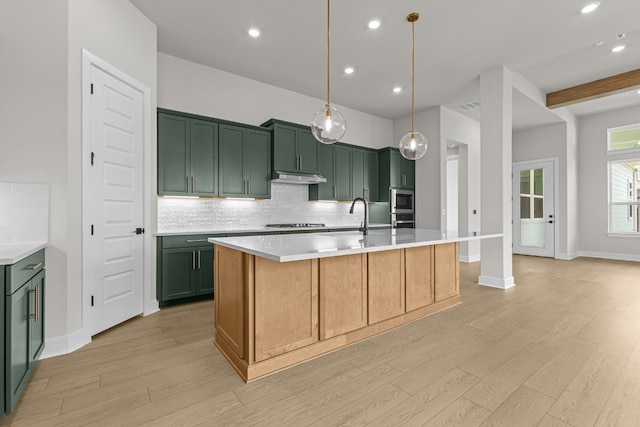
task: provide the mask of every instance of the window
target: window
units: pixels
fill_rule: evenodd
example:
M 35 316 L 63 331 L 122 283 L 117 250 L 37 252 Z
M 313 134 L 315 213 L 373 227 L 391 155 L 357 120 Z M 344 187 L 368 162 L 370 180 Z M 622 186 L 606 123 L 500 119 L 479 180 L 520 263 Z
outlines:
M 630 151 L 640 151 L 640 124 L 632 125 L 614 128 L 608 130 L 608 152 Z
M 609 161 L 610 179 L 610 231 L 615 233 L 622 232 L 638 232 L 640 228 L 638 211 L 640 206 L 640 186 L 637 178 L 640 170 L 640 160 L 634 161 Z

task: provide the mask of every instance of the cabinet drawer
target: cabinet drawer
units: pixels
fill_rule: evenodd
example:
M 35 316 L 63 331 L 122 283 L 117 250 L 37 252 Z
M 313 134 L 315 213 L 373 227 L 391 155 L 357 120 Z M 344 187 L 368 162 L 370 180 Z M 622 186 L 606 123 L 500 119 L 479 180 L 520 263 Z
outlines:
M 162 236 L 162 249 L 188 247 L 208 244 L 207 242 L 207 238 L 212 237 L 224 237 L 224 234 L 204 234 L 200 235 L 190 235 L 168 236 Z
M 24 284 L 44 268 L 45 258 L 45 251 L 43 249 L 35 253 L 12 265 L 6 267 L 7 271 L 6 272 L 7 279 L 6 286 L 6 295 L 11 295 Z

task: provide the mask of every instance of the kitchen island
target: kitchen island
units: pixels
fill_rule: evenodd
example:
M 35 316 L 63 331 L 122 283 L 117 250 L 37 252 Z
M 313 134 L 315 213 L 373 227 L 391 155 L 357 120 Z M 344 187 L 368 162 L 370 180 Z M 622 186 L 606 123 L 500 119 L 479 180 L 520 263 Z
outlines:
M 209 238 L 209 242 L 215 244 L 215 344 L 246 382 L 253 380 L 429 315 L 461 302 L 459 289 L 458 242 L 501 236 L 497 234 L 479 235 L 475 232 L 467 235 L 420 229 L 371 230 L 366 236 L 359 232 L 350 232 Z

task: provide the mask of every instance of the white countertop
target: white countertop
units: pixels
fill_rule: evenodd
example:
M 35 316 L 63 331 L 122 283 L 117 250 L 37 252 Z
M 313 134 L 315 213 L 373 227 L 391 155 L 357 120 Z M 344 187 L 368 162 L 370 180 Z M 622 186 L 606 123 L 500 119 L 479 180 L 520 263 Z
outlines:
M 430 245 L 501 237 L 503 234 L 488 234 L 472 233 L 466 234 L 455 232 L 443 233 L 439 230 L 419 229 L 385 229 L 383 230 L 369 230 L 369 234 L 365 236 L 360 232 L 355 231 L 323 233 L 286 234 L 209 238 L 208 242 L 280 262 L 294 261 L 354 254 Z
M 263 233 L 268 232 L 273 233 L 303 231 L 312 231 L 333 230 L 358 228 L 360 225 L 336 225 L 326 224 L 322 227 L 296 227 L 288 228 L 268 227 L 264 226 L 251 228 L 248 227 L 244 228 L 243 227 L 230 229 L 200 230 L 191 230 L 187 231 L 183 230 L 159 231 L 154 235 L 159 237 L 164 236 L 186 235 L 203 234 L 223 234 L 246 233 Z M 375 229 L 384 228 L 388 229 L 392 226 L 389 224 L 375 224 L 369 224 L 370 228 Z
M 30 243 L 8 244 L 0 244 L 0 265 L 11 265 L 16 263 L 38 251 L 46 247 L 49 243 L 43 242 L 37 243 Z

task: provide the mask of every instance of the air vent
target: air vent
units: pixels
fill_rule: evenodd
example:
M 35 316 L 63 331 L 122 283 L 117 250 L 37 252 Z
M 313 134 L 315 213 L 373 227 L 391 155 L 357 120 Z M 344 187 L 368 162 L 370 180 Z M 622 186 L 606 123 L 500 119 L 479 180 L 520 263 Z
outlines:
M 465 104 L 458 105 L 457 108 L 462 111 L 467 111 L 475 109 L 480 107 L 480 100 L 476 100 Z

